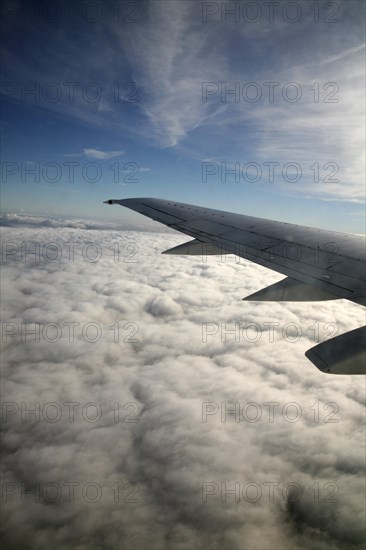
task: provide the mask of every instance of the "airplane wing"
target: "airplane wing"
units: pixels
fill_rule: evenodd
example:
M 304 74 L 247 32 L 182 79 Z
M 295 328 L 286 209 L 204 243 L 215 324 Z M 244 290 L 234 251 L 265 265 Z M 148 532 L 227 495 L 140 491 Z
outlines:
M 167 254 L 205 255 L 210 254 L 234 254 L 283 274 L 286 278 L 247 297 L 243 300 L 300 301 L 317 301 L 344 298 L 361 305 L 366 305 L 366 260 L 365 239 L 359 236 L 324 230 L 206 208 L 184 203 L 152 198 L 111 199 L 104 202 L 108 204 L 120 204 L 190 236 L 193 240 L 163 252 Z M 361 327 L 313 347 L 305 355 L 323 372 L 338 374 L 366 374 L 365 329 Z

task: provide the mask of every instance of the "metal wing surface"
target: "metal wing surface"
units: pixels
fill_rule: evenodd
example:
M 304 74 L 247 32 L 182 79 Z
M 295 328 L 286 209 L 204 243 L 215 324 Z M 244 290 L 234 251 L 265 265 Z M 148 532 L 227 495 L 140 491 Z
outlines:
M 154 198 L 131 198 L 127 199 L 104 201 L 108 204 L 120 204 L 192 237 L 193 240 L 166 251 L 163 253 L 197 255 L 204 254 L 234 254 L 285 275 L 285 279 L 243 299 L 247 300 L 298 301 L 316 301 L 343 298 L 366 306 L 366 268 L 365 238 L 359 236 L 319 229 L 201 207 L 189 204 Z M 333 346 L 326 341 L 307 351 L 307 356 L 321 371 L 340 374 L 366 374 L 366 351 L 361 352 L 364 341 L 364 331 L 362 326 L 356 336 L 353 331 L 332 339 Z M 346 351 L 340 364 L 339 359 L 339 346 Z M 355 342 L 359 345 L 353 354 Z M 326 361 L 321 350 L 325 350 Z

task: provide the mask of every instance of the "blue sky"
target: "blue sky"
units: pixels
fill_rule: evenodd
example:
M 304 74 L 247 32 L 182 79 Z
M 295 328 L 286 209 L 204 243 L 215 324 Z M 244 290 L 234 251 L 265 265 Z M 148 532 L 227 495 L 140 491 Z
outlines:
M 204 2 L 168 1 L 132 2 L 76 2 L 72 10 L 69 3 L 5 2 L 4 20 L 2 89 L 2 210 L 112 220 L 135 220 L 139 215 L 102 204 L 104 199 L 146 196 L 171 199 L 253 215 L 343 231 L 365 233 L 364 185 L 365 163 L 364 65 L 365 59 L 365 4 L 359 1 L 274 3 L 258 2 Z

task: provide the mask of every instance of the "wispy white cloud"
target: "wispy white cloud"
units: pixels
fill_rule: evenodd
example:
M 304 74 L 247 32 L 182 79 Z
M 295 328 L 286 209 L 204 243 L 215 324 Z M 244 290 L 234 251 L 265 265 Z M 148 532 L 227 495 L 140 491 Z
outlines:
M 83 149 L 83 153 L 87 158 L 91 158 L 101 160 L 105 160 L 114 158 L 119 157 L 125 154 L 125 152 L 121 150 L 115 151 L 102 151 L 98 149 L 86 148 L 87 149 Z
M 314 27 L 310 20 L 290 26 L 282 20 L 260 25 L 240 25 L 233 23 L 233 18 L 201 26 L 197 24 L 199 15 L 192 2 L 154 2 L 149 5 L 148 18 L 137 28 L 128 30 L 120 39 L 133 67 L 135 77 L 145 91 L 144 100 L 138 107 L 147 120 L 140 129 L 142 135 L 148 135 L 159 145 L 165 147 L 177 147 L 181 152 L 192 156 L 211 157 L 221 155 L 228 160 L 243 162 L 243 153 L 252 157 L 247 160 L 287 162 L 298 162 L 304 168 L 318 162 L 323 166 L 330 162 L 338 163 L 338 182 L 328 182 L 325 170 L 321 182 L 302 179 L 295 193 L 327 194 L 345 200 L 351 199 L 362 200 L 364 193 L 365 140 L 364 135 L 364 43 L 341 48 L 339 34 L 349 37 L 354 5 L 349 4 L 349 25 L 344 11 L 343 26 L 338 26 L 338 35 L 330 34 L 327 42 L 320 50 L 318 41 L 313 41 Z M 243 84 L 251 80 L 262 86 L 263 98 L 254 104 L 242 99 L 237 103 L 222 103 L 220 93 L 209 101 L 202 103 L 202 82 L 224 83 L 231 87 L 236 83 Z M 242 55 L 242 66 L 233 60 L 233 51 L 230 47 L 230 33 L 244 43 L 249 37 L 252 41 Z M 280 42 L 281 33 L 294 42 L 302 29 L 302 49 L 293 53 L 287 49 L 282 52 Z M 283 87 L 290 82 L 295 82 L 301 89 L 301 99 L 295 103 L 284 100 Z M 270 64 L 268 54 L 258 59 L 261 49 L 270 48 L 277 40 L 279 56 Z M 264 97 L 268 91 L 262 82 L 279 82 L 273 104 Z M 316 82 L 319 87 L 319 99 L 315 95 Z M 200 131 L 199 138 L 195 138 L 195 131 Z M 290 192 L 283 185 L 282 192 Z M 231 156 L 227 159 L 229 144 Z M 301 8 L 306 11 L 306 3 Z
M 326 202 L 347 202 L 359 204 L 363 204 L 365 203 L 365 199 L 357 199 L 349 197 L 340 198 L 338 197 L 330 197 L 312 196 L 308 195 L 304 197 L 307 199 L 315 199 Z
M 202 103 L 202 82 L 215 80 L 220 73 L 220 78 L 225 78 L 224 67 L 225 56 L 210 50 L 212 35 L 199 25 L 200 12 L 189 2 L 150 2 L 147 21 L 136 28 L 121 33 L 120 39 L 133 68 L 135 80 L 142 86 L 144 99 L 139 106 L 150 124 L 143 131 L 151 133 L 158 144 L 164 147 L 171 147 L 176 145 L 195 129 L 201 126 L 217 112 L 222 112 L 222 104 L 213 110 L 211 105 Z
M 64 156 L 69 157 L 79 157 L 84 156 L 87 158 L 99 160 L 106 160 L 119 157 L 124 155 L 125 151 L 121 150 L 113 151 L 103 151 L 99 149 L 88 148 L 84 148 L 82 152 L 76 153 L 72 153 L 64 154 Z
M 320 64 L 318 65 L 323 65 L 325 64 L 337 62 L 346 58 L 365 49 L 366 45 L 365 43 L 364 43 L 357 46 L 350 48 L 344 50 L 337 54 L 324 59 L 318 63 Z

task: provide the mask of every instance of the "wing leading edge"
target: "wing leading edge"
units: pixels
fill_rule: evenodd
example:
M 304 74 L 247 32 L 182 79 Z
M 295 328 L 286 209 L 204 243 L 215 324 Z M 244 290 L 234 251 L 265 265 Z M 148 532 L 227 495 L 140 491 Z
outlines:
M 167 254 L 204 255 L 209 254 L 234 254 L 286 275 L 286 279 L 248 296 L 245 300 L 304 301 L 314 301 L 344 298 L 366 306 L 366 268 L 365 240 L 358 236 L 318 229 L 201 207 L 189 204 L 152 198 L 106 200 L 106 204 L 120 204 L 192 237 L 193 240 L 163 252 Z M 337 374 L 366 374 L 366 351 L 361 351 L 364 340 L 364 330 L 358 338 L 352 335 L 352 342 L 346 338 L 352 331 L 311 348 L 306 355 L 321 371 Z M 338 360 L 340 347 L 346 351 L 342 361 Z M 352 350 L 357 339 L 358 350 Z M 350 361 L 356 362 L 352 368 Z M 325 355 L 326 363 L 321 358 Z

